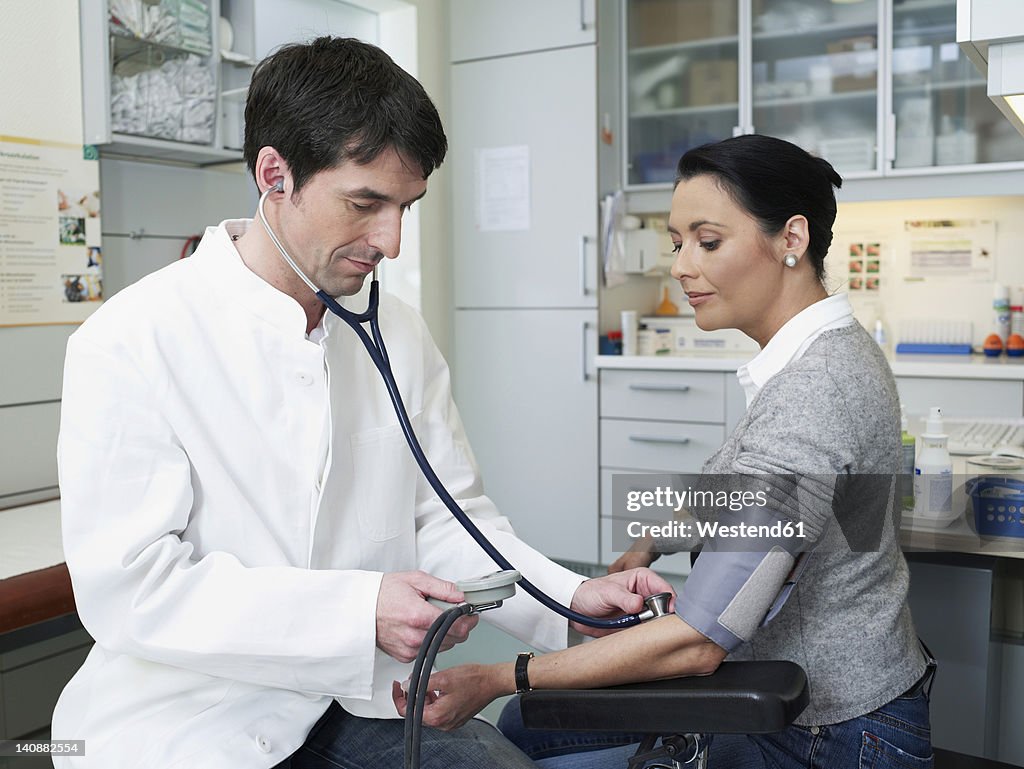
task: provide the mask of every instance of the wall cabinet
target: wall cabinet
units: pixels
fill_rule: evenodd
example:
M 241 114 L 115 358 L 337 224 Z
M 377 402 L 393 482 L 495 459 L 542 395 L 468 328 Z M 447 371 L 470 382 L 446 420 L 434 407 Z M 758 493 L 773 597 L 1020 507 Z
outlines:
M 510 3 L 494 0 L 451 2 L 452 112 L 451 150 L 455 304 L 455 395 L 482 472 L 486 490 L 523 539 L 551 557 L 592 564 L 598 560 L 597 501 L 597 384 L 590 370 L 597 346 L 597 224 L 596 51 L 592 1 L 564 0 Z M 500 205 L 506 193 L 513 204 L 525 204 L 526 217 L 500 226 L 480 226 L 480 205 Z M 494 165 L 492 152 L 510 149 L 519 156 L 513 169 Z
M 596 12 L 594 0 L 518 0 L 514 4 L 503 0 L 450 0 L 451 60 L 456 62 L 595 43 Z
M 231 100 L 238 101 L 239 89 L 226 91 L 221 62 L 242 67 L 243 76 L 231 80 L 247 84 L 252 62 L 240 56 L 231 62 L 231 51 L 221 52 L 221 12 L 218 0 L 184 0 L 172 5 L 133 0 L 80 0 L 84 143 L 98 145 L 102 154 L 175 161 L 199 165 L 240 160 L 239 141 L 222 134 L 222 113 Z
M 452 233 L 456 257 L 455 295 L 456 307 L 596 307 L 597 303 L 596 54 L 593 44 L 576 47 L 454 64 L 452 68 L 452 138 L 453 210 L 457 212 Z M 512 192 L 527 199 L 528 221 L 518 228 L 485 229 L 476 221 L 483 196 L 500 194 L 501 170 L 479 152 L 510 147 L 526 148 L 529 187 Z M 557 106 L 558 120 L 549 119 Z
M 1024 142 L 986 97 L 986 84 L 956 45 L 956 0 L 865 0 L 855 3 L 808 0 L 798 3 L 787 0 L 628 0 L 626 4 L 602 6 L 602 21 L 622 24 L 623 182 L 627 188 L 671 182 L 678 157 L 689 148 L 742 133 L 760 133 L 787 139 L 829 160 L 846 177 L 918 174 L 938 169 L 975 170 L 1024 161 Z

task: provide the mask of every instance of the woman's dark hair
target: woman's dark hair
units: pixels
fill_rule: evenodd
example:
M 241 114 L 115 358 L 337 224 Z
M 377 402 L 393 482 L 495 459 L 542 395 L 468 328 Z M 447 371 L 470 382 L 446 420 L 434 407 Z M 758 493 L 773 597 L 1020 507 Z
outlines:
M 370 163 L 390 147 L 417 164 L 425 180 L 443 161 L 448 145 L 436 108 L 418 81 L 399 67 L 386 53 L 374 46 L 352 38 L 320 37 L 308 43 L 285 45 L 256 66 L 249 86 L 245 112 L 244 159 L 255 177 L 257 155 L 263 146 L 274 147 L 287 163 L 293 177 L 293 191 L 297 191 L 316 173 L 350 160 L 360 164 Z
M 686 152 L 678 162 L 676 184 L 700 176 L 710 176 L 744 209 L 757 220 L 763 234 L 777 235 L 792 216 L 802 214 L 808 220 L 809 238 L 807 253 L 819 279 L 824 278 L 824 261 L 833 237 L 832 229 L 836 216 L 836 203 L 833 188 L 841 188 L 842 178 L 826 160 L 812 155 L 792 143 L 768 136 L 754 134 L 739 136 L 697 147 Z

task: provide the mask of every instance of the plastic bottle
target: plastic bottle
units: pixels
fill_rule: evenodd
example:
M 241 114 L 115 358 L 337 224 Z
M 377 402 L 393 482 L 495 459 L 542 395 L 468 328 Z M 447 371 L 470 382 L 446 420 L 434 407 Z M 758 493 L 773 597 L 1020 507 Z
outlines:
M 873 336 L 875 341 L 884 352 L 889 353 L 888 340 L 885 325 L 881 318 L 877 318 L 874 327 Z
M 993 333 L 998 335 L 1004 346 L 1011 332 L 1010 293 L 1008 285 L 995 284 L 993 298 Z
M 914 437 L 908 430 L 908 421 L 903 404 L 900 404 L 901 420 L 902 467 L 901 476 L 901 506 L 904 511 L 912 512 L 914 508 L 914 484 L 916 460 L 916 442 Z
M 638 343 L 638 319 L 636 311 L 621 311 L 622 351 L 622 355 L 627 356 L 636 355 Z
M 925 430 L 921 437 L 921 449 L 917 457 L 914 470 L 914 484 L 915 512 L 918 516 L 933 518 L 948 518 L 952 511 L 952 463 L 947 445 L 948 436 L 945 432 L 940 407 L 931 407 Z

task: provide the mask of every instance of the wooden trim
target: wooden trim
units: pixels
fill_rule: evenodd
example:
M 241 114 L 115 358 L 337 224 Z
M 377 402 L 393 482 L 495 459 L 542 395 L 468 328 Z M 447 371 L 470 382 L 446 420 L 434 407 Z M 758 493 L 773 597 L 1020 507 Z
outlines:
M 66 564 L 61 564 L 52 567 L 0 580 L 0 634 L 72 613 L 76 611 L 70 576 Z

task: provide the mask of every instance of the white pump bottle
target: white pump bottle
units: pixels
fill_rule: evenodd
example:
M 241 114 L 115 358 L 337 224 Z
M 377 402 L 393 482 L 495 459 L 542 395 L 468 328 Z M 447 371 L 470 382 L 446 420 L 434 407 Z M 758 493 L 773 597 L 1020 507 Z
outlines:
M 952 462 L 947 446 L 948 436 L 945 432 L 940 407 L 931 407 L 925 430 L 920 436 L 921 444 L 914 469 L 914 482 L 915 514 L 922 517 L 941 518 L 950 516 L 952 511 L 952 491 L 953 487 Z

